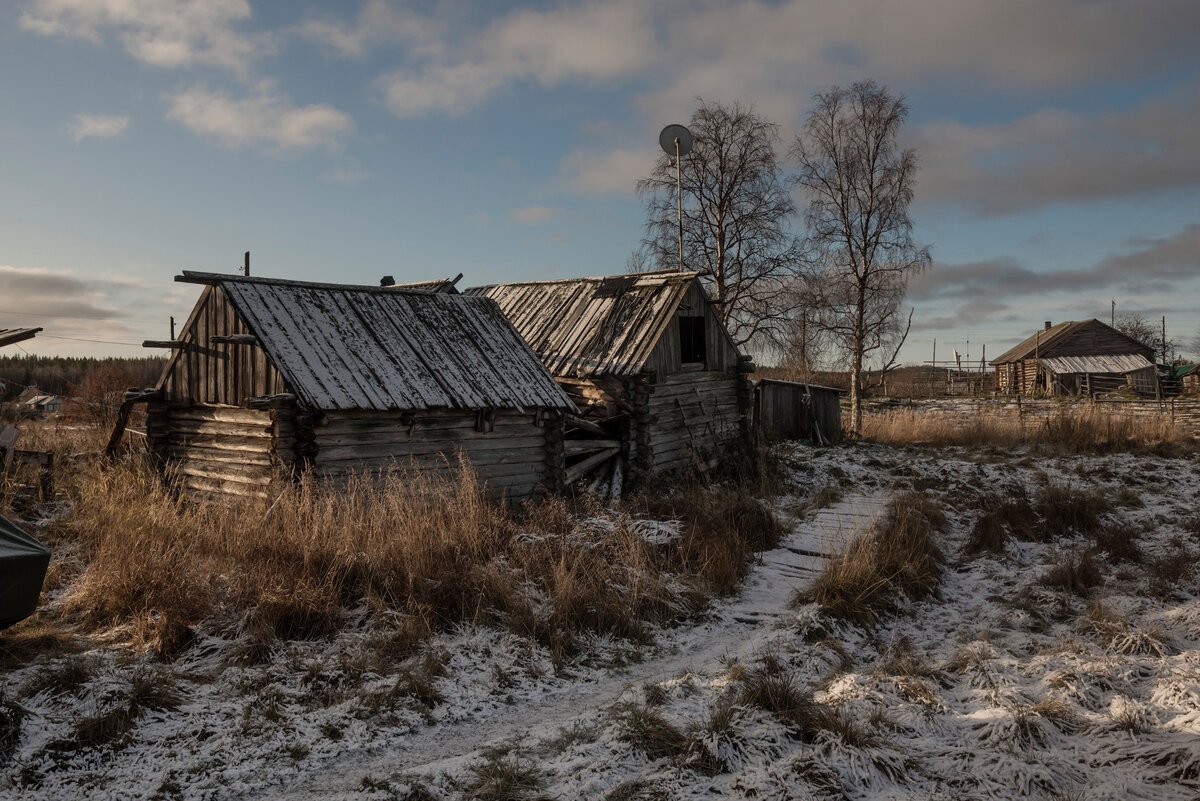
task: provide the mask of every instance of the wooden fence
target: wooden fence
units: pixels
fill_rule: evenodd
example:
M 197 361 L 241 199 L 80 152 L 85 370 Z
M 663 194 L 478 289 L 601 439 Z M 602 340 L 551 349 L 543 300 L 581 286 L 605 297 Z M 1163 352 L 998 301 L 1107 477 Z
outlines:
M 1035 419 L 1048 417 L 1065 412 L 1098 411 L 1123 416 L 1164 419 L 1196 435 L 1200 435 L 1200 398 L 1171 398 L 1157 400 L 1034 398 L 1011 396 L 998 396 L 987 398 L 955 397 L 951 398 L 901 399 L 881 399 L 864 401 L 864 413 L 886 413 L 890 411 L 903 411 L 965 421 L 977 419 L 981 415 L 1015 415 Z

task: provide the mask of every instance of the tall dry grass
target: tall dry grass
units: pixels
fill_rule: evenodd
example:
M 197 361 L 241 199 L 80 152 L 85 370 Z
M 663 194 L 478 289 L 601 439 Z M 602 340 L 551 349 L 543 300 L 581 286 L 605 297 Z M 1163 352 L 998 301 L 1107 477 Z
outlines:
M 1193 450 L 1197 448 L 1197 437 L 1165 418 L 1138 416 L 1094 408 L 1069 408 L 1046 416 L 1020 415 L 1015 411 L 982 412 L 968 418 L 906 410 L 864 413 L 864 440 L 897 446 L 916 444 L 940 446 L 1028 446 L 1055 452 L 1082 453 L 1104 453 L 1142 449 Z
M 63 620 L 86 627 L 132 624 L 134 637 L 167 656 L 187 646 L 196 628 L 223 633 L 240 632 L 261 640 L 319 638 L 366 617 L 391 621 L 389 647 L 397 657 L 410 653 L 428 633 L 455 622 L 476 621 L 507 626 L 548 646 L 560 657 L 574 652 L 584 632 L 644 640 L 649 626 L 692 613 L 708 596 L 730 590 L 756 551 L 776 541 L 780 528 L 768 511 L 736 487 L 689 486 L 672 493 L 610 510 L 586 499 L 551 499 L 513 511 L 488 498 L 467 466 L 448 478 L 392 472 L 384 475 L 352 477 L 344 488 L 332 489 L 312 480 L 274 489 L 272 502 L 200 503 L 172 495 L 151 466 L 135 460 L 111 468 L 91 463 L 78 466 L 72 488 L 74 511 L 49 537 L 76 554 L 74 567 L 56 569 L 66 590 L 57 612 Z M 646 537 L 640 517 L 680 520 L 678 536 L 665 542 Z

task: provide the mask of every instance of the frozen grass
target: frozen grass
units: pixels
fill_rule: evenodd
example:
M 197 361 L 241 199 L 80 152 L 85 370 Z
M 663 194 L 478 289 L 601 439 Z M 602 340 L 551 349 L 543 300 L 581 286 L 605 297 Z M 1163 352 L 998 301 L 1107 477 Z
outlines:
M 1049 416 L 1022 418 L 1015 412 L 982 413 L 965 420 L 907 410 L 864 414 L 863 440 L 897 446 L 909 445 L 986 447 L 1010 448 L 1029 445 L 1042 453 L 1081 453 L 1096 454 L 1126 451 L 1144 451 L 1189 453 L 1197 449 L 1197 438 L 1167 419 L 1125 415 L 1106 410 L 1086 408 L 1068 408 Z

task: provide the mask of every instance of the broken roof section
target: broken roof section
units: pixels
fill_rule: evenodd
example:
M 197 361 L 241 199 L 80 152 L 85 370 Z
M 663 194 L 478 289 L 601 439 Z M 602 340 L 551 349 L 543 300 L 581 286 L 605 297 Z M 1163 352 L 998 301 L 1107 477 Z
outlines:
M 214 285 L 220 288 L 293 392 L 310 408 L 325 410 L 418 410 L 440 408 L 470 409 L 543 407 L 573 410 L 574 406 L 494 302 L 485 298 L 405 289 L 314 283 L 185 271 L 176 281 Z
M 485 296 L 496 301 L 507 317 L 555 376 L 632 375 L 642 370 L 684 296 L 701 273 L 666 271 L 601 277 L 502 284 L 465 289 L 467 296 Z
M 39 332 L 43 330 L 40 326 L 33 328 L 0 329 L 0 346 L 13 344 L 33 338 Z

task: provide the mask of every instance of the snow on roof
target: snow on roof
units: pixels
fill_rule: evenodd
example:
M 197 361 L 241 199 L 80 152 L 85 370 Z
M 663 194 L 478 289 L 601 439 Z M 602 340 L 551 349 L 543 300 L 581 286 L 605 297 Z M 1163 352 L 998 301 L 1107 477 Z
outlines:
M 664 272 L 501 284 L 469 288 L 464 294 L 492 298 L 554 375 L 633 375 L 642 369 L 677 308 L 699 272 Z
M 175 280 L 218 285 L 295 393 L 309 407 L 324 410 L 397 410 L 549 407 L 571 410 L 575 407 L 492 300 L 479 297 L 388 288 L 324 284 L 186 272 Z

